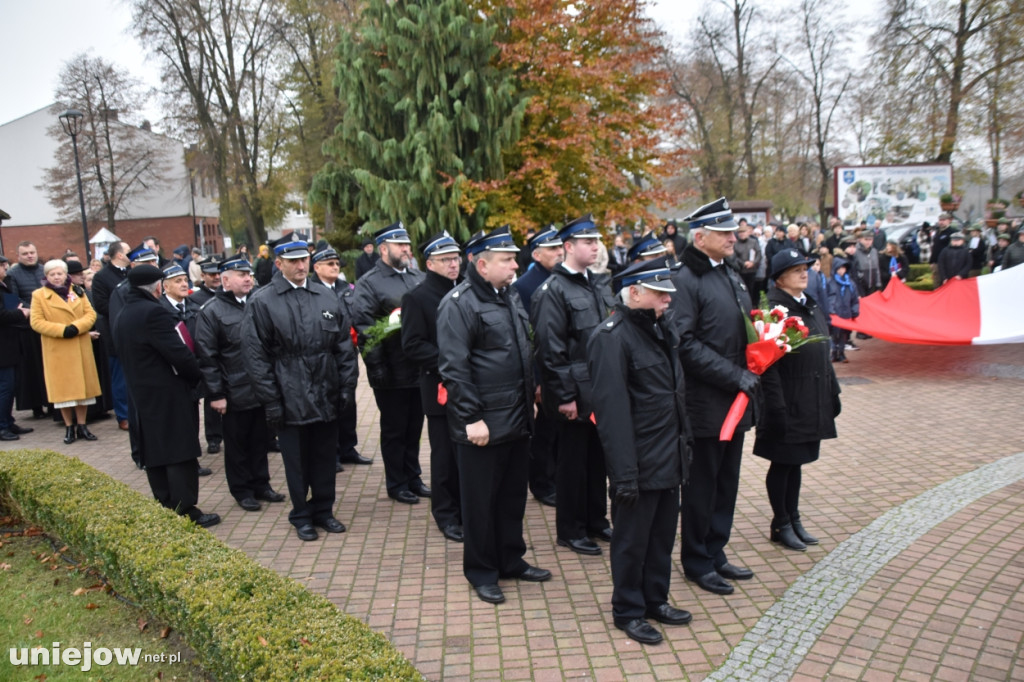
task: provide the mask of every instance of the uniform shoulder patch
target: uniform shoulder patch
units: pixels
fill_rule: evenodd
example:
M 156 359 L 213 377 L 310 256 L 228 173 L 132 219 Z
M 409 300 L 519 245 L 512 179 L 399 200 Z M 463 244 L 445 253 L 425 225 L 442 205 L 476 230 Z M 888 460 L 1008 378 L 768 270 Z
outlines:
M 603 332 L 609 332 L 617 326 L 622 320 L 622 316 L 614 313 L 598 328 Z
M 546 282 L 542 285 L 541 289 L 543 290 L 547 290 L 549 286 L 550 285 Z

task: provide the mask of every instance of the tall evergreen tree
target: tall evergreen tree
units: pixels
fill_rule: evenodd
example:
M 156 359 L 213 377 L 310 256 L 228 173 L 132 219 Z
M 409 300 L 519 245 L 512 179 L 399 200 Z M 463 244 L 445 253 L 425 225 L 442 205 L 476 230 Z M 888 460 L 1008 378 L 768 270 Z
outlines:
M 356 30 L 344 36 L 339 46 L 335 83 L 345 110 L 345 117 L 323 149 L 333 159 L 314 183 L 314 193 L 328 194 L 341 209 L 354 210 L 370 231 L 400 219 L 415 239 L 444 229 L 461 239 L 484 226 L 488 211 L 486 197 L 467 205 L 462 198 L 467 181 L 483 182 L 504 177 L 502 152 L 516 139 L 525 103 L 516 93 L 512 79 L 495 67 L 497 49 L 493 42 L 495 27 L 469 10 L 464 0 L 369 0 Z

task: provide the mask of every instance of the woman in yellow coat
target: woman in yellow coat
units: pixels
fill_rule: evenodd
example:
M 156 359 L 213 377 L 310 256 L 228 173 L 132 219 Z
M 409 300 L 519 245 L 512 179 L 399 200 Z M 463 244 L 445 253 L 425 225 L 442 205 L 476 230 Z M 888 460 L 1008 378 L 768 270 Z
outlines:
M 84 293 L 77 293 L 68 278 L 66 262 L 52 259 L 43 266 L 45 281 L 32 295 L 30 322 L 32 329 L 41 334 L 45 383 L 49 398 L 61 412 L 66 428 L 64 443 L 69 444 L 77 439 L 96 440 L 86 427 L 87 406 L 94 403 L 101 392 L 92 346 L 92 329 L 97 316 Z M 77 429 L 73 424 L 72 417 L 77 420 Z

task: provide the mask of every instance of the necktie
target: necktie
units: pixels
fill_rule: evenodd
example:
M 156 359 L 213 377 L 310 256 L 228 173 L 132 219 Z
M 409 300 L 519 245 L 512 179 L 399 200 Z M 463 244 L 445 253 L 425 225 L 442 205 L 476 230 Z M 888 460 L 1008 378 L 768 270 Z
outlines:
M 176 306 L 182 316 L 184 316 L 185 312 L 185 305 L 183 302 L 179 302 Z

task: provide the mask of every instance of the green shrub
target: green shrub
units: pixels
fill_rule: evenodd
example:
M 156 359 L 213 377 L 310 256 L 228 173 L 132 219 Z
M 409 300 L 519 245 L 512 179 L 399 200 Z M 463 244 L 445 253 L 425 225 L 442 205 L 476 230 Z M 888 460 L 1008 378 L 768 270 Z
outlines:
M 115 588 L 179 631 L 197 653 L 203 668 L 220 680 L 422 680 L 422 675 L 381 635 L 301 585 L 255 563 L 240 551 L 231 549 L 203 529 L 78 460 L 51 451 L 17 450 L 0 452 L 0 496 L 26 520 L 57 536 L 108 577 Z
M 914 290 L 921 291 L 931 291 L 934 289 L 934 285 L 931 273 L 915 280 L 906 282 L 906 286 Z
M 931 276 L 931 269 L 929 264 L 925 263 L 919 263 L 909 265 L 909 273 L 907 281 L 908 283 L 919 279 L 925 276 Z

